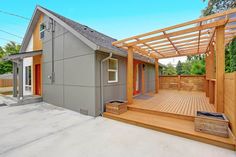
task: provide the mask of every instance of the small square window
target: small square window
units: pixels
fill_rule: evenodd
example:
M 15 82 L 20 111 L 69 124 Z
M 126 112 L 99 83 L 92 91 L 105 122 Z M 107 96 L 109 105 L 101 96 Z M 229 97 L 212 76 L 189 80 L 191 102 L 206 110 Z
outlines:
M 112 58 L 108 60 L 108 83 L 113 83 L 118 82 L 118 60 L 113 58 Z

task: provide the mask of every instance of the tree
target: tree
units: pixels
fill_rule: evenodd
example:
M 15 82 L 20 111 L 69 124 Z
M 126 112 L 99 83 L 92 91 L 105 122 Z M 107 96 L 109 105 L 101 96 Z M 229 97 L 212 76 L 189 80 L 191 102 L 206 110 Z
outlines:
M 167 65 L 167 66 L 163 68 L 163 74 L 166 75 L 176 75 L 177 73 L 176 72 L 176 68 L 170 63 L 168 64 Z
M 208 4 L 206 8 L 202 11 L 202 15 L 205 16 L 209 15 L 223 11 L 234 8 L 236 7 L 236 1 L 234 0 L 208 0 Z M 227 46 L 226 44 L 225 53 L 225 71 L 227 72 L 231 72 L 236 71 L 236 51 L 235 47 L 236 45 L 236 39 L 233 39 Z M 204 2 L 207 0 L 203 0 Z
M 186 62 L 182 63 L 182 74 L 186 75 L 190 75 L 191 73 L 191 66 L 192 68 L 191 62 L 187 60 Z
M 192 63 L 190 73 L 193 75 L 201 75 L 205 74 L 205 61 L 203 60 L 196 60 L 192 61 Z
M 225 54 L 225 71 L 227 72 L 231 72 L 236 71 L 236 38 L 234 38 L 231 42 L 226 45 Z
M 181 75 L 182 73 L 182 65 L 181 61 L 178 61 L 176 68 L 176 71 L 178 75 Z
M 0 59 L 1 59 L 5 56 L 12 54 L 18 53 L 20 49 L 20 45 L 17 44 L 13 42 L 10 42 L 8 43 L 3 47 L 0 46 Z M 10 61 L 1 61 L 0 64 L 0 74 L 9 73 L 13 72 L 12 71 L 12 62 Z
M 203 16 L 205 16 L 209 15 L 223 11 L 236 7 L 236 1 L 234 0 L 208 0 L 208 5 L 202 12 Z M 203 0 L 204 2 L 207 0 Z

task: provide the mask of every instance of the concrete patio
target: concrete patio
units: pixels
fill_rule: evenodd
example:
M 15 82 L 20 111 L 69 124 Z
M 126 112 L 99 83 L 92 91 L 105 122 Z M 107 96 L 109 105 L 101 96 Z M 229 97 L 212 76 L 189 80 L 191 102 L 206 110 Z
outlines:
M 69 157 L 79 156 L 83 157 L 88 156 L 104 156 L 102 157 L 111 156 L 116 157 L 121 156 L 125 157 L 136 156 L 134 157 L 143 156 L 156 156 L 164 157 L 171 156 L 180 157 L 187 156 L 197 157 L 201 156 L 210 157 L 212 156 L 217 157 L 236 157 L 236 153 L 233 151 L 202 143 L 171 135 L 143 128 L 115 121 L 101 117 L 96 118 L 82 115 L 81 114 L 45 103 L 37 103 L 28 105 L 10 107 L 6 106 L 0 107 L 0 156 L 25 157 L 34 156 L 47 156 L 54 157 L 71 156 Z

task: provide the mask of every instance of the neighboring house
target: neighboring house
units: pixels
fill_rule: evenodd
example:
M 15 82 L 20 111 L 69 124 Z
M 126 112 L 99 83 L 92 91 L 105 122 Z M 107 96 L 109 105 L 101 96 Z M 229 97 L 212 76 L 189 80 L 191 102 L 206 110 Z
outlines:
M 11 80 L 13 76 L 12 73 L 4 73 L 6 74 L 1 74 L 0 77 L 0 79 L 5 80 Z
M 112 42 L 117 40 L 98 32 L 86 26 L 73 21 L 42 7 L 37 6 L 24 38 L 21 49 L 19 54 L 9 56 L 8 59 L 14 60 L 14 77 L 16 80 L 16 67 L 19 67 L 19 100 L 22 100 L 24 95 L 38 95 L 42 96 L 44 101 L 56 105 L 80 112 L 87 115 L 98 116 L 101 112 L 103 103 L 112 100 L 126 100 L 126 72 L 127 52 L 112 46 Z M 154 91 L 155 85 L 155 68 L 153 60 L 135 53 L 134 56 L 134 95 L 146 92 Z M 13 96 L 17 96 L 16 91 Z

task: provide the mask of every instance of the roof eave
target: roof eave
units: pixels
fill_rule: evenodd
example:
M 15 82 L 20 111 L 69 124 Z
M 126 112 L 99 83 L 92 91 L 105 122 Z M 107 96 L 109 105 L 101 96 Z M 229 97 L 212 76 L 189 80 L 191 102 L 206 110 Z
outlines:
M 97 49 L 98 47 L 97 51 L 105 52 L 107 53 L 111 53 L 118 56 L 127 57 L 127 53 L 120 51 L 120 52 L 110 49 L 106 48 L 102 46 L 98 46 Z M 154 64 L 154 60 L 153 62 L 152 59 L 148 59 L 147 57 L 143 57 L 141 58 L 137 57 L 137 54 L 134 54 L 134 59 L 142 61 L 149 64 Z M 164 65 L 160 63 L 159 62 L 159 66 L 164 67 Z

